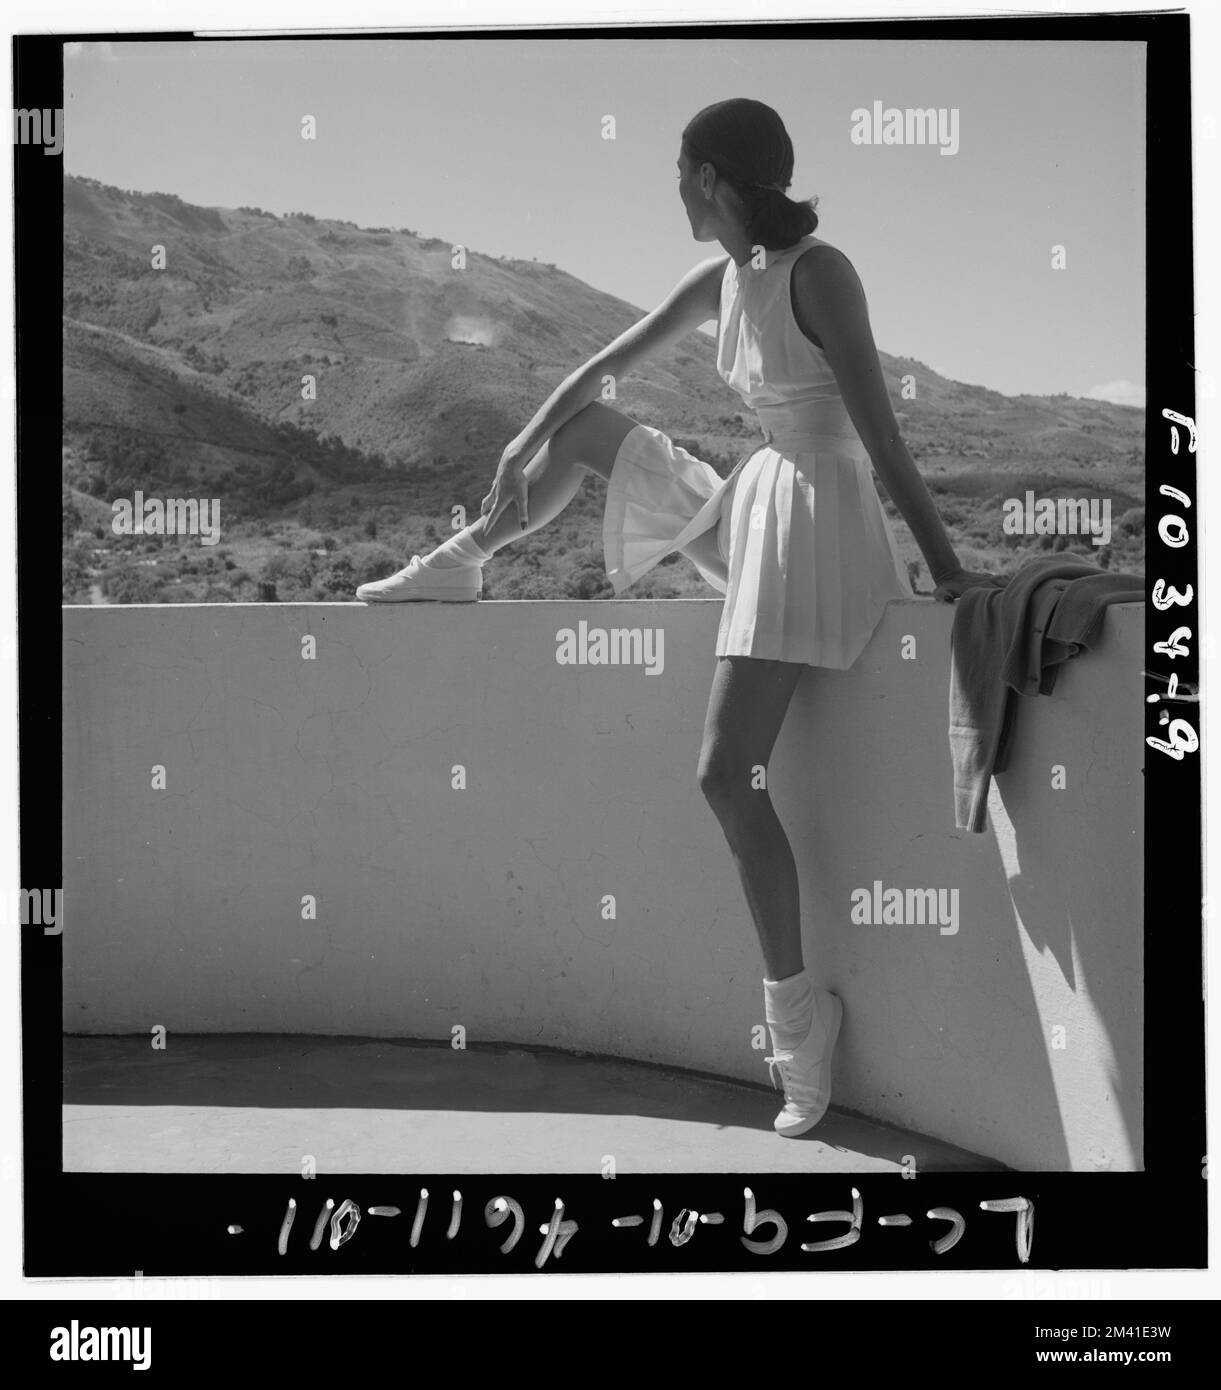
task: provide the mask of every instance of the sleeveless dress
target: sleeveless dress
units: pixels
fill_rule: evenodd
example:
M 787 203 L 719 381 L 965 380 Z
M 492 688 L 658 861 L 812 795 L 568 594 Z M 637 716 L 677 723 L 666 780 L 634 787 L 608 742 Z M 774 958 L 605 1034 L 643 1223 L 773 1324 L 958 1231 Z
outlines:
M 795 320 L 790 299 L 791 268 L 802 252 L 822 241 L 807 235 L 789 249 L 765 252 L 765 266 L 727 264 L 722 282 L 717 344 L 717 372 L 756 413 L 765 441 L 741 458 L 726 478 L 652 427 L 638 424 L 622 439 L 608 483 L 603 535 L 608 577 L 617 596 L 665 557 L 715 527 L 729 584 L 691 557 L 707 581 L 725 596 L 716 645 L 717 656 L 754 656 L 847 670 L 864 650 L 889 601 L 914 597 L 891 527 L 874 484 L 870 458 L 853 425 L 825 354 L 806 337 Z

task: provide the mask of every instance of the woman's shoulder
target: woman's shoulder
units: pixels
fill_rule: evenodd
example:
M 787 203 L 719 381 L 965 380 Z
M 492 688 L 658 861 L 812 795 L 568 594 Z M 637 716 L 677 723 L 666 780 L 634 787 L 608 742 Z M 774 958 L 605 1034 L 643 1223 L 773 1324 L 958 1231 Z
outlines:
M 812 235 L 802 238 L 803 246 L 800 242 L 792 264 L 792 276 L 799 291 L 803 289 L 816 291 L 821 287 L 859 283 L 859 278 L 852 262 L 843 250 Z
M 845 253 L 839 248 L 826 241 L 811 234 L 807 234 L 800 239 L 793 248 L 795 252 L 794 266 L 802 262 L 807 266 L 818 262 L 825 263 L 835 260 L 851 263 Z

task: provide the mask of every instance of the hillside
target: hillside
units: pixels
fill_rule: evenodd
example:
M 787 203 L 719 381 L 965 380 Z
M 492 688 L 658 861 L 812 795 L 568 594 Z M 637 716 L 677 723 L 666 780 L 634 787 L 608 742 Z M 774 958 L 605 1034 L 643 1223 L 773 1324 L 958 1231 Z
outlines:
M 371 228 L 299 214 L 194 207 L 171 195 L 123 191 L 78 177 L 64 180 L 64 599 L 79 602 L 209 601 L 351 597 L 356 583 L 388 573 L 447 534 L 455 505 L 476 516 L 503 448 L 568 373 L 644 313 L 550 265 L 466 252 L 465 268 L 453 268 L 451 245 L 407 229 Z M 1007 396 L 942 378 L 918 361 L 881 355 L 903 432 L 966 564 L 1005 572 L 1049 538 L 1001 536 L 998 499 L 1024 493 L 1110 497 L 1114 543 L 1088 551 L 1101 564 L 1138 571 L 1143 565 L 1143 412 L 1090 400 Z M 619 383 L 618 407 L 667 433 L 724 473 L 759 434 L 752 416 L 715 373 L 713 340 L 698 332 Z M 592 477 L 558 523 L 500 553 L 484 573 L 486 597 L 609 597 L 601 556 L 602 483 Z M 113 535 L 110 501 L 145 495 L 220 498 L 223 536 L 214 548 L 188 538 Z M 713 595 L 693 567 L 680 556 L 640 581 L 631 596 Z M 908 567 L 928 587 L 919 551 L 887 500 Z M 903 376 L 915 378 L 916 400 L 901 399 Z M 165 269 L 152 269 L 153 247 L 164 247 Z M 316 381 L 316 399 L 302 399 L 305 376 Z

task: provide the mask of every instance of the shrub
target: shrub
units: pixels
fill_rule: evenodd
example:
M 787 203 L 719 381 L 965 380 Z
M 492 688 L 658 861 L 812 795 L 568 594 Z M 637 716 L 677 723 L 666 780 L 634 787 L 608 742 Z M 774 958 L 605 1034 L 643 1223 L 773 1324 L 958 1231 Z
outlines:
M 271 556 L 264 564 L 261 577 L 265 581 L 284 581 L 300 584 L 309 582 L 312 570 L 312 556 L 294 550 Z
M 578 570 L 565 582 L 564 589 L 566 597 L 582 599 L 605 598 L 613 596 L 613 589 L 606 577 L 604 570 L 590 567 Z
M 501 598 L 522 600 L 562 598 L 566 596 L 565 592 L 551 577 L 538 573 L 510 577 L 505 583 L 501 594 Z
M 1114 527 L 1114 534 L 1121 536 L 1143 536 L 1145 532 L 1145 511 L 1143 507 L 1129 509 L 1120 516 Z
M 88 570 L 72 555 L 64 557 L 61 580 L 63 601 L 73 602 L 77 595 L 88 586 L 89 578 Z
M 156 578 L 144 570 L 134 567 L 122 567 L 106 575 L 102 584 L 104 594 L 116 604 L 138 604 L 157 602 L 161 583 Z
M 82 516 L 79 510 L 67 489 L 63 489 L 62 494 L 62 538 L 66 540 L 71 538 L 82 525 Z
M 358 584 L 355 574 L 351 560 L 346 556 L 338 556 L 315 578 L 314 593 L 317 598 L 325 600 L 336 598 L 351 598 Z

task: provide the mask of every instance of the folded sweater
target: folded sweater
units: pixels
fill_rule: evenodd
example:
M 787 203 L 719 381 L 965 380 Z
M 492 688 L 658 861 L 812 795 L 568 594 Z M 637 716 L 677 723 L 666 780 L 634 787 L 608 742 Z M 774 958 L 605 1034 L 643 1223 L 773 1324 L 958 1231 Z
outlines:
M 951 667 L 949 691 L 949 736 L 953 766 L 956 828 L 979 833 L 986 829 L 986 804 L 990 777 L 1007 767 L 1017 708 L 1010 692 L 1028 696 L 1052 693 L 1059 665 L 1093 644 L 1106 606 L 1118 602 L 1145 602 L 1145 586 L 1142 576 L 1106 571 L 1078 556 L 1055 554 L 1028 561 L 1008 580 L 996 578 L 967 590 L 957 599 L 951 638 Z

